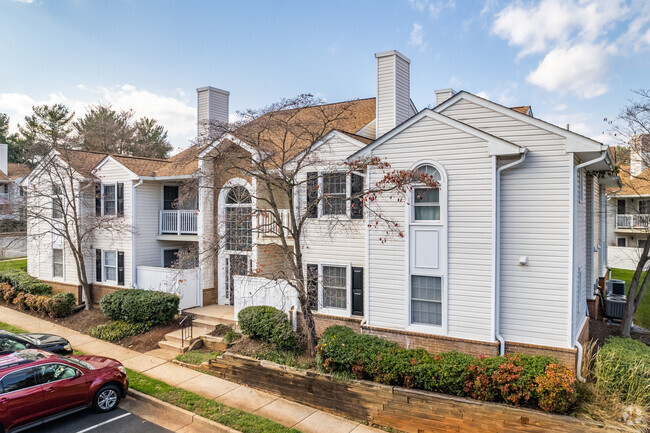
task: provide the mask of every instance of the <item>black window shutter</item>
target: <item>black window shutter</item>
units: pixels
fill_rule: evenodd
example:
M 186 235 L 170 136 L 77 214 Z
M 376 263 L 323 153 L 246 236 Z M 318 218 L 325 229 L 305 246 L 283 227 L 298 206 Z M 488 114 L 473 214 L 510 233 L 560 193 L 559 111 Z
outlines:
M 362 316 L 364 315 L 363 298 L 363 267 L 352 267 L 352 314 Z
M 95 214 L 98 216 L 102 215 L 101 214 L 101 184 L 97 183 L 96 185 L 95 183 Z
M 356 219 L 363 219 L 363 189 L 364 177 L 354 173 L 351 173 L 351 198 L 350 202 L 351 210 L 351 218 Z
M 124 286 L 125 282 L 124 261 L 124 252 L 120 251 L 118 251 L 117 256 L 118 285 Z
M 307 172 L 307 207 L 306 211 L 309 218 L 318 218 L 318 172 Z
M 100 249 L 96 249 L 96 274 L 95 279 L 98 283 L 102 281 L 102 250 Z
M 117 186 L 117 213 L 120 217 L 124 215 L 124 184 L 122 183 L 118 183 Z
M 318 265 L 314 264 L 307 264 L 307 282 L 308 300 L 310 309 L 314 311 L 318 311 Z

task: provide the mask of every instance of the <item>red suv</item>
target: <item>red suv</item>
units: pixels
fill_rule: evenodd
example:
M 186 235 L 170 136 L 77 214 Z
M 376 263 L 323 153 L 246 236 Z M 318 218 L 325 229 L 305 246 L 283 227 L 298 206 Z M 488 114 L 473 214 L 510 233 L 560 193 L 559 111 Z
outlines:
M 116 408 L 121 398 L 125 397 L 128 389 L 128 380 L 125 368 L 117 361 L 109 358 L 96 356 L 72 356 L 66 357 L 39 350 L 30 349 L 17 351 L 7 355 L 0 356 L 0 433 L 21 431 L 49 421 L 92 406 L 96 411 L 107 412 Z

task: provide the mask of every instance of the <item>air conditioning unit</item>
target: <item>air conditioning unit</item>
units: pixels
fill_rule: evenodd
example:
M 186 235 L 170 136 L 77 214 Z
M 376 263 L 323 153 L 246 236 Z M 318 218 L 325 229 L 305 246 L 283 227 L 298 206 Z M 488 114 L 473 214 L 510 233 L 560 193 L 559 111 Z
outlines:
M 611 279 L 606 281 L 606 294 L 608 295 L 621 296 L 625 296 L 625 282 L 622 280 Z
M 610 319 L 621 320 L 623 316 L 625 310 L 626 304 L 626 296 L 615 296 L 609 295 L 605 302 L 605 316 Z

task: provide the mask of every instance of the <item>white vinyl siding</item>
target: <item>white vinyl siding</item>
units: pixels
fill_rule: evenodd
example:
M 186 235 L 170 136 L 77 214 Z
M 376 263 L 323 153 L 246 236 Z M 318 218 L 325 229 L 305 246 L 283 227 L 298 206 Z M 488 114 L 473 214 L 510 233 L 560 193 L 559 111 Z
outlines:
M 364 211 L 364 219 L 352 219 L 343 215 L 333 220 L 329 218 L 308 218 L 303 229 L 303 246 L 303 262 L 316 264 L 321 263 L 339 263 L 344 253 L 345 260 L 352 266 L 359 267 L 365 267 L 366 257 L 366 220 Z M 299 180 L 304 182 L 308 172 L 328 172 L 334 169 L 345 169 L 344 161 L 347 157 L 360 149 L 364 144 L 355 145 L 338 137 L 334 137 L 314 151 L 313 158 L 319 162 L 312 167 L 302 169 L 299 176 Z M 300 192 L 299 205 L 300 214 L 304 213 L 306 205 L 306 188 L 302 187 Z M 350 201 L 346 200 L 345 207 L 349 208 Z
M 461 99 L 444 110 L 444 114 L 496 136 L 528 148 L 529 152 L 524 163 L 501 174 L 501 300 L 500 330 L 503 337 L 508 341 L 551 346 L 567 347 L 570 315 L 568 309 L 571 249 L 569 238 L 571 205 L 570 200 L 572 160 L 566 152 L 565 139 L 548 131 L 495 111 Z M 528 265 L 521 266 L 518 259 L 523 256 L 528 257 Z M 467 269 L 471 269 L 471 262 L 467 262 Z
M 488 153 L 487 142 L 426 117 L 373 150 L 373 154 L 389 162 L 393 170 L 409 169 L 417 162 L 424 160 L 436 161 L 445 169 L 448 179 L 447 204 L 443 204 L 448 211 L 447 243 L 441 241 L 441 260 L 448 256 L 448 281 L 442 281 L 448 288 L 447 299 L 443 299 L 448 316 L 447 336 L 492 341 L 491 327 L 492 319 L 491 299 L 492 283 L 492 160 Z M 385 228 L 380 224 L 378 228 L 369 228 L 369 253 L 370 267 L 367 273 L 369 281 L 369 325 L 403 330 L 409 321 L 409 285 L 407 241 L 393 233 L 385 244 L 379 239 L 386 237 Z M 406 204 L 381 194 L 376 205 L 384 216 L 405 230 L 408 226 Z M 376 170 L 371 172 L 370 187 L 384 176 Z

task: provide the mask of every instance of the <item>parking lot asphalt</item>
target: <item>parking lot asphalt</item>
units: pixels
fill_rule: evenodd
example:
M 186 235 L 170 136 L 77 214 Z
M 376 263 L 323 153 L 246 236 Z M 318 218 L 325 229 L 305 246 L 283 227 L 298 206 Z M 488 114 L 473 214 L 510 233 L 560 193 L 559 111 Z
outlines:
M 90 409 L 75 413 L 31 429 L 25 431 L 28 433 L 135 433 L 166 433 L 171 431 L 149 422 L 133 414 L 120 408 L 107 413 L 97 413 Z

